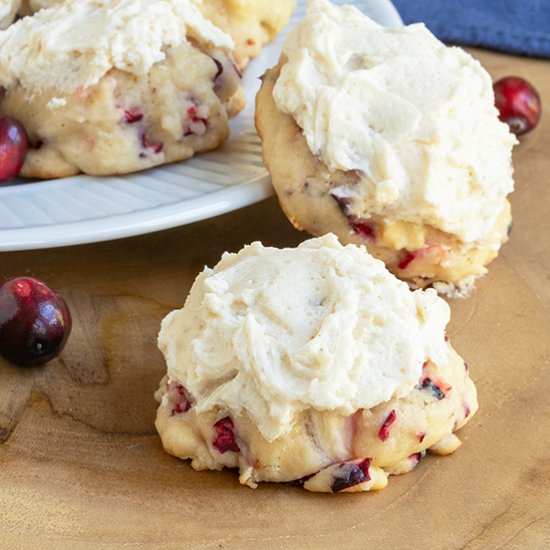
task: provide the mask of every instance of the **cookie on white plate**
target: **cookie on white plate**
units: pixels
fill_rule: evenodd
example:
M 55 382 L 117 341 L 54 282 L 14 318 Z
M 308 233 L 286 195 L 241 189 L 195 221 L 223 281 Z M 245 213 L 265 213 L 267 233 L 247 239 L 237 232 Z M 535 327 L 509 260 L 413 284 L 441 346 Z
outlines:
M 21 173 L 24 177 L 53 178 L 83 173 L 95 175 L 124 174 L 187 158 L 196 153 L 216 148 L 228 138 L 228 117 L 238 112 L 245 105 L 239 72 L 231 57 L 233 43 L 230 37 L 204 18 L 191 0 L 69 0 L 20 19 L 0 35 L 0 85 L 6 90 L 0 105 L 0 114 L 15 116 L 25 127 L 32 145 Z
M 429 450 L 441 455 L 454 451 L 461 443 L 453 432 L 463 426 L 477 410 L 476 390 L 464 362 L 449 344 L 444 332 L 451 310 L 433 289 L 413 291 L 387 271 L 383 263 L 369 255 L 365 248 L 352 245 L 342 246 L 333 234 L 304 242 L 295 249 L 266 248 L 257 242 L 234 254 L 225 254 L 217 266 L 203 270 L 195 282 L 183 308 L 169 314 L 162 323 L 158 341 L 167 363 L 167 373 L 156 396 L 160 403 L 155 423 L 167 453 L 189 460 L 195 470 L 239 468 L 241 483 L 254 487 L 260 482 L 293 482 L 311 491 L 336 493 L 383 489 L 389 475 L 410 472 Z
M 383 28 L 353 7 L 336 7 L 326 0 L 312 0 L 306 17 L 286 40 L 279 64 L 267 73 L 257 100 L 256 124 L 263 143 L 264 159 L 283 209 L 295 226 L 317 236 L 332 231 L 344 242 L 364 244 L 372 254 L 383 260 L 392 272 L 419 288 L 431 285 L 449 293 L 467 292 L 475 278 L 485 273 L 487 264 L 497 256 L 501 246 L 507 239 L 512 217 L 507 196 L 514 188 L 511 150 L 516 141 L 506 125 L 498 120 L 490 75 L 462 49 L 443 45 L 422 25 L 393 28 Z

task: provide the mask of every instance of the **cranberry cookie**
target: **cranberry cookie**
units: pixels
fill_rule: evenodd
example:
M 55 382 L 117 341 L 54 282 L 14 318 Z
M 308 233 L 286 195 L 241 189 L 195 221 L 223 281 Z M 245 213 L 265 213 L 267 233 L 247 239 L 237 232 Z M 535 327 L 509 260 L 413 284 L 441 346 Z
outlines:
M 228 136 L 228 116 L 237 113 L 244 105 L 239 73 L 231 58 L 232 40 L 202 16 L 191 0 L 70 0 L 19 20 L 0 35 L 0 85 L 6 89 L 0 107 L 0 113 L 14 116 L 26 127 L 32 145 L 21 173 L 25 177 L 50 178 L 69 176 L 82 172 L 94 175 L 123 174 L 190 157 L 195 153 L 217 148 Z M 52 39 L 61 32 L 65 33 L 63 42 Z
M 478 63 L 461 49 L 445 47 L 422 25 L 391 29 L 382 28 L 352 7 L 335 7 L 325 0 L 313 0 L 304 21 L 287 38 L 279 64 L 265 75 L 262 89 L 257 97 L 256 125 L 263 142 L 264 158 L 282 207 L 293 225 L 316 236 L 332 231 L 344 242 L 364 244 L 372 254 L 383 260 L 393 273 L 419 287 L 435 286 L 441 291 L 465 293 L 475 278 L 485 273 L 487 264 L 496 257 L 502 244 L 507 240 L 511 222 L 510 205 L 506 197 L 513 189 L 511 153 L 515 140 L 507 126 L 498 120 L 490 77 Z
M 155 423 L 167 453 L 189 460 L 195 470 L 239 468 L 240 482 L 254 488 L 260 481 L 291 482 L 311 491 L 332 493 L 366 491 L 386 487 L 388 475 L 411 471 L 429 451 L 443 455 L 454 451 L 461 443 L 453 432 L 463 426 L 477 409 L 476 391 L 465 363 L 451 347 L 444 333 L 449 317 L 449 306 L 431 289 L 412 292 L 362 247 L 340 245 L 334 234 L 302 243 L 297 249 L 271 249 L 255 243 L 236 254 L 226 254 L 214 269 L 206 269 L 195 282 L 183 309 L 169 314 L 163 322 L 158 342 L 169 369 L 155 397 L 161 402 Z
M 230 35 L 233 39 L 235 44 L 234 56 L 240 68 L 243 69 L 249 61 L 260 53 L 262 46 L 273 40 L 282 29 L 287 25 L 296 5 L 295 0 L 280 0 L 275 3 L 269 0 L 199 0 L 195 2 L 204 16 Z M 65 2 L 62 0 L 23 0 L 20 14 L 29 15 L 40 9 Z M 18 5 L 21 0 L 17 0 Z

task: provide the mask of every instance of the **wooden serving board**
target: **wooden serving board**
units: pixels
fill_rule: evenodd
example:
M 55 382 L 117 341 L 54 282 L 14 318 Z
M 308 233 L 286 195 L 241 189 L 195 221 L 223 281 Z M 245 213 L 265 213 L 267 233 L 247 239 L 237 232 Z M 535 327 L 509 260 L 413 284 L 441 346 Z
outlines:
M 294 246 L 306 237 L 290 227 L 274 199 L 218 218 L 166 232 L 114 242 L 63 249 L 0 254 L 0 279 L 27 273 L 45 280 L 67 299 L 74 318 L 74 331 L 62 356 L 44 367 L 24 370 L 0 362 L 0 528 L 0 548 L 66 549 L 95 548 L 253 548 L 448 549 L 550 548 L 550 117 L 547 113 L 538 129 L 515 150 L 517 190 L 512 199 L 515 217 L 513 236 L 469 300 L 452 301 L 453 319 L 449 330 L 455 346 L 468 362 L 479 391 L 480 411 L 461 433 L 464 444 L 453 456 L 429 457 L 408 475 L 391 478 L 388 488 L 378 493 L 347 495 L 317 495 L 284 485 L 264 485 L 255 490 L 240 486 L 234 472 L 194 472 L 188 464 L 165 454 L 153 427 L 156 405 L 152 396 L 166 368 L 155 342 L 161 317 L 183 303 L 192 281 L 205 264 L 214 265 L 224 250 L 235 251 L 254 239 L 275 246 Z M 535 83 L 550 110 L 550 63 L 475 51 L 495 77 L 517 73 Z

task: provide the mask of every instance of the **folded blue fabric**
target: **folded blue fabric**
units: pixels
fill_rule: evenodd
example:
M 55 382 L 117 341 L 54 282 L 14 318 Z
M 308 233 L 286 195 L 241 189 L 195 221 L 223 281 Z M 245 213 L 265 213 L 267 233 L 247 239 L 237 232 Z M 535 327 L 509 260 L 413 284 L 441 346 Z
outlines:
M 466 45 L 490 48 L 510 53 L 541 57 L 550 57 L 550 0 L 392 0 L 405 23 L 422 22 L 442 41 Z

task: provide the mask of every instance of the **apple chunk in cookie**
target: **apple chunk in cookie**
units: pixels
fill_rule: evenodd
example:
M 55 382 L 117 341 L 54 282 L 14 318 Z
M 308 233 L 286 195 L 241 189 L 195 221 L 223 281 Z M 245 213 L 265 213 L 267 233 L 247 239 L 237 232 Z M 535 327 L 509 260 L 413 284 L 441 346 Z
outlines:
M 0 106 L 0 115 L 12 116 L 21 122 L 27 131 L 31 145 L 21 172 L 24 177 L 51 178 L 69 176 L 81 172 L 94 175 L 124 174 L 191 157 L 195 153 L 214 149 L 226 140 L 229 134 L 228 117 L 238 112 L 244 104 L 239 72 L 231 58 L 233 43 L 231 38 L 203 17 L 192 0 L 67 0 L 21 19 L 0 34 L 0 85 L 5 91 Z
M 381 27 L 352 6 L 337 7 L 326 0 L 312 0 L 305 18 L 285 41 L 279 65 L 267 72 L 257 100 L 256 124 L 263 143 L 264 158 L 283 209 L 294 225 L 316 236 L 333 231 L 345 243 L 364 244 L 372 254 L 383 260 L 393 273 L 420 288 L 435 284 L 440 291 L 467 291 L 474 279 L 486 273 L 486 265 L 496 257 L 503 242 L 507 241 L 511 215 L 507 196 L 514 188 L 511 150 L 516 141 L 506 125 L 499 121 L 490 76 L 478 62 L 460 48 L 444 46 L 422 25 L 394 28 Z
M 351 244 L 344 247 L 333 234 L 307 241 L 294 249 L 267 248 L 256 242 L 235 254 L 226 254 L 214 269 L 207 268 L 197 277 L 183 309 L 170 313 L 162 323 L 158 341 L 168 367 L 156 396 L 160 402 L 155 423 L 167 453 L 190 461 L 195 470 L 239 468 L 241 483 L 254 487 L 260 482 L 291 482 L 311 491 L 339 493 L 383 489 L 389 475 L 405 473 L 415 467 L 428 449 L 441 454 L 452 452 L 460 443 L 453 432 L 464 425 L 477 409 L 476 391 L 463 362 L 444 336 L 451 311 L 433 289 L 413 291 L 387 271 L 383 263 L 369 255 L 365 248 Z

